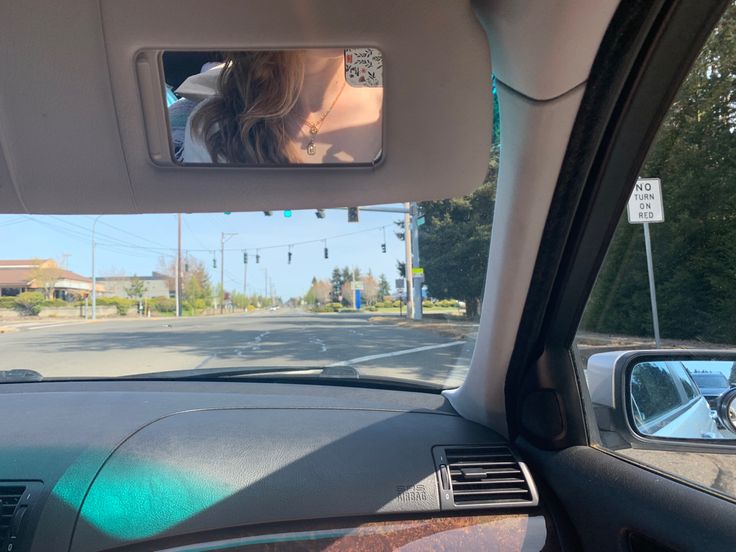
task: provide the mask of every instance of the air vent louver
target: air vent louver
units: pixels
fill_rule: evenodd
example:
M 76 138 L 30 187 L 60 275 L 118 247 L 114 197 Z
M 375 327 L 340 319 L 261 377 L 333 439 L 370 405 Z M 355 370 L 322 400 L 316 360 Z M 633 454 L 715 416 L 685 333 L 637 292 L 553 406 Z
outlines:
M 0 543 L 4 543 L 9 534 L 15 512 L 18 505 L 25 491 L 26 487 L 22 485 L 16 485 L 0 484 Z
M 435 447 L 435 458 L 440 474 L 441 485 L 443 485 L 443 507 L 465 508 L 478 507 L 506 507 L 533 506 L 538 503 L 537 493 L 526 466 L 518 460 L 507 446 Z

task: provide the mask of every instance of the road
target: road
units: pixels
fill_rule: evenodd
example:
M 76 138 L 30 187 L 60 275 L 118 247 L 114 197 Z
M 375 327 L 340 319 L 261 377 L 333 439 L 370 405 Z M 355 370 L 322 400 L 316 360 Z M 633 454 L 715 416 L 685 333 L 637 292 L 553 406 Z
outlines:
M 105 377 L 147 373 L 214 368 L 280 366 L 304 367 L 309 366 L 350 365 L 366 376 L 402 378 L 450 386 L 457 386 L 462 380 L 469 364 L 473 346 L 473 337 L 456 338 L 436 331 L 371 322 L 369 314 L 315 314 L 292 310 L 191 318 L 98 320 L 94 322 L 72 321 L 54 323 L 40 321 L 20 324 L 15 332 L 0 334 L 0 369 L 25 368 L 36 370 L 47 377 Z

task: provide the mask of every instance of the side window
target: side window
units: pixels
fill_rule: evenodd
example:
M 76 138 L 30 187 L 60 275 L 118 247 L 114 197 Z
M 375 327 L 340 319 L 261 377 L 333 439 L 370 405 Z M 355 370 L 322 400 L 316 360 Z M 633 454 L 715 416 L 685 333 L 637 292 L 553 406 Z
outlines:
M 620 455 L 736 498 L 736 402 L 729 388 L 736 386 L 736 363 L 726 350 L 736 349 L 736 143 L 736 2 L 730 2 L 678 91 L 647 154 L 627 206 L 620 219 L 582 317 L 574 345 L 577 363 L 586 374 L 602 446 Z M 696 453 L 685 441 L 702 444 Z M 617 419 L 628 420 L 628 426 L 617 425 Z
M 692 379 L 681 362 L 669 362 L 668 365 L 671 371 L 679 381 L 685 393 L 686 400 L 689 401 L 695 398 L 699 393 L 695 388 Z
M 636 398 L 637 407 L 642 421 L 647 421 L 665 414 L 681 406 L 683 402 L 671 374 L 664 363 L 642 363 L 635 366 L 632 371 L 631 380 L 631 396 Z

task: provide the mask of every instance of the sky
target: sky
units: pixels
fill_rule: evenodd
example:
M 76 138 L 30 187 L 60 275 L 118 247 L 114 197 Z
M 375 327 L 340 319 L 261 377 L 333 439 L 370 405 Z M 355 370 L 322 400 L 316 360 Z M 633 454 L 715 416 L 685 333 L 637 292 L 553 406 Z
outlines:
M 385 273 L 393 289 L 397 275 L 396 262 L 404 259 L 404 243 L 396 238 L 394 222 L 403 218 L 402 214 L 361 212 L 359 223 L 348 223 L 346 210 L 327 210 L 325 219 L 317 219 L 314 210 L 294 211 L 288 219 L 281 210 L 268 217 L 261 212 L 251 213 L 184 214 L 182 226 L 182 249 L 204 262 L 209 271 L 213 285 L 220 281 L 220 232 L 235 233 L 225 244 L 225 289 L 242 291 L 244 274 L 243 249 L 248 251 L 247 293 L 264 293 L 266 270 L 277 295 L 285 299 L 302 296 L 309 288 L 312 277 L 328 279 L 334 266 L 359 267 L 362 272 L 373 271 L 375 276 Z M 96 225 L 96 271 L 98 276 L 121 275 L 149 275 L 156 269 L 163 254 L 172 260 L 176 253 L 177 235 L 177 218 L 175 214 L 149 215 L 103 215 Z M 93 216 L 24 215 L 0 215 L 0 259 L 52 258 L 68 269 L 85 276 L 91 276 L 91 251 Z M 324 259 L 322 239 L 326 240 L 330 259 Z M 293 244 L 291 265 L 287 263 L 288 244 Z M 381 251 L 384 233 L 381 227 L 385 227 L 387 254 Z M 213 269 L 213 252 L 217 254 L 217 269 Z M 260 263 L 255 262 L 256 251 L 259 247 Z M 318 243 L 299 243 L 318 239 Z

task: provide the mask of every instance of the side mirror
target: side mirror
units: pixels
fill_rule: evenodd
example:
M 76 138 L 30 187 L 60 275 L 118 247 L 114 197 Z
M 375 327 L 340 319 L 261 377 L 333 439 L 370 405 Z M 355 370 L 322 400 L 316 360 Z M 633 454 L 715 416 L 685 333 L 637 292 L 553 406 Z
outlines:
M 596 354 L 588 360 L 586 376 L 602 439 L 606 445 L 615 447 L 630 446 L 647 448 L 656 439 L 656 445 L 650 448 L 661 448 L 666 440 L 668 445 L 686 442 L 699 445 L 709 445 L 736 440 L 736 388 L 730 390 L 728 380 L 736 361 L 736 351 L 688 350 L 652 350 L 648 351 L 621 351 Z

